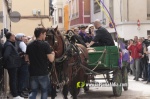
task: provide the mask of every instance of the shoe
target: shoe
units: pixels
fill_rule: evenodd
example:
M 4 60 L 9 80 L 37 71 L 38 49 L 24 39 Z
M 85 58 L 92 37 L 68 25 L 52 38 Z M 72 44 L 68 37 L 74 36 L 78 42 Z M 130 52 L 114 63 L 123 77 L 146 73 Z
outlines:
M 139 81 L 139 79 L 136 79 L 136 81 Z
M 24 99 L 24 97 L 19 96 L 19 99 Z
M 132 79 L 135 80 L 136 80 L 136 78 Z
M 13 97 L 13 99 L 25 99 L 23 97 L 17 96 L 18 97 Z
M 140 80 L 143 81 L 147 81 L 147 79 L 142 79 L 144 80 Z
M 23 91 L 23 93 L 29 93 L 29 89 L 27 88 L 26 87 Z
M 21 93 L 21 95 L 19 96 L 26 98 L 28 98 L 28 93 Z
M 149 84 L 150 82 L 150 81 L 147 81 L 146 84 Z
M 142 78 L 142 76 L 139 76 L 139 78 Z
M 19 99 L 19 96 L 15 97 L 12 98 L 14 99 Z

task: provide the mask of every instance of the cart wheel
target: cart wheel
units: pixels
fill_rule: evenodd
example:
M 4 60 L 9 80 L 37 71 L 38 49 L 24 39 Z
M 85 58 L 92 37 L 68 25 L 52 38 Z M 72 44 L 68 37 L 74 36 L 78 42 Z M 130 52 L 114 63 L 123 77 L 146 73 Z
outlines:
M 111 88 L 113 88 L 113 92 L 115 96 L 121 96 L 122 92 L 122 77 L 121 70 L 120 69 L 116 69 L 113 74 L 113 82 L 114 86 Z
M 125 91 L 129 90 L 128 89 L 128 75 L 126 66 L 123 66 L 122 71 L 122 80 L 124 92 Z

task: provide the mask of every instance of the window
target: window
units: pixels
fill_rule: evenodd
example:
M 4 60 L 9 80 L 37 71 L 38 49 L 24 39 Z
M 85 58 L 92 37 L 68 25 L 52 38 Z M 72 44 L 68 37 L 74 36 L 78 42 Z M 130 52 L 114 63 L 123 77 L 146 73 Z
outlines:
M 150 30 L 147 31 L 147 36 L 150 36 Z
M 147 0 L 147 19 L 150 20 L 150 0 Z
M 94 14 L 100 12 L 100 7 L 98 3 L 97 4 L 96 0 L 94 0 Z M 100 4 L 100 1 L 99 2 Z
M 59 23 L 60 23 L 64 22 L 62 20 L 62 8 L 59 8 L 58 11 L 58 19 Z
M 79 0 L 71 0 L 69 3 L 70 12 L 69 10 L 70 13 L 69 16 L 72 18 L 77 18 L 79 14 Z

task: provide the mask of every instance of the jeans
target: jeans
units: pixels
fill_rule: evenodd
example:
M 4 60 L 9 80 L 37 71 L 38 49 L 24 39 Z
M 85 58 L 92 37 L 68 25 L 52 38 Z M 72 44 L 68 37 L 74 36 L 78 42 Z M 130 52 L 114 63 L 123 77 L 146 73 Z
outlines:
M 29 74 L 28 69 L 28 65 L 26 64 L 22 64 L 22 66 L 18 68 L 18 87 L 19 95 L 21 95 L 21 93 L 22 93 L 24 88 L 27 88 L 27 82 L 29 78 L 28 76 Z
M 14 97 L 18 96 L 18 92 L 17 83 L 17 73 L 18 69 L 16 68 L 11 68 L 13 69 L 8 69 L 9 79 L 9 84 L 11 93 L 13 97 Z
M 135 80 L 138 80 L 140 72 L 140 59 L 134 59 L 134 61 L 130 66 L 134 76 L 135 76 Z
M 150 82 L 150 63 L 148 63 L 148 80 L 146 80 Z
M 41 92 L 41 99 L 47 99 L 49 86 L 50 82 L 49 76 L 47 75 L 45 76 L 31 76 L 30 79 L 31 92 L 29 96 L 29 99 L 36 99 L 36 97 L 40 86 Z

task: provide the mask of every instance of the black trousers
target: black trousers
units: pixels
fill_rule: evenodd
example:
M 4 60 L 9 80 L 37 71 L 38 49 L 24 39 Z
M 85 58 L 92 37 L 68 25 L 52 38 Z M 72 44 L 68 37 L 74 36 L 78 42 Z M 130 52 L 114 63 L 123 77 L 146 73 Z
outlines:
M 13 97 L 19 96 L 18 95 L 18 90 L 17 85 L 18 81 L 17 83 L 18 79 L 17 81 L 18 76 L 17 78 L 18 69 L 17 68 L 13 68 L 11 69 L 6 69 L 8 70 L 9 78 L 9 84 L 11 93 Z
M 147 72 L 148 68 L 147 58 L 145 57 L 143 58 L 141 58 L 140 63 L 140 76 L 144 78 L 143 79 L 147 80 L 148 76 L 148 70 Z
M 0 91 L 4 91 L 4 86 L 3 88 L 4 82 L 4 69 L 2 68 L 0 68 Z

